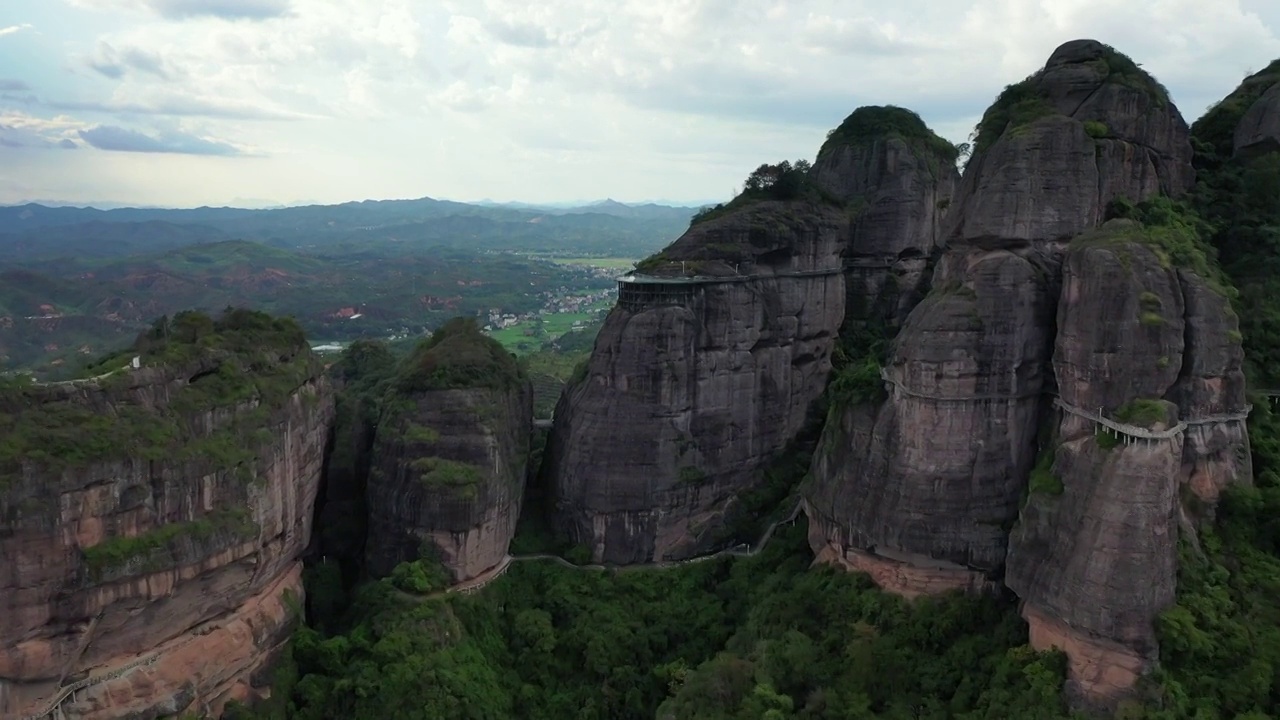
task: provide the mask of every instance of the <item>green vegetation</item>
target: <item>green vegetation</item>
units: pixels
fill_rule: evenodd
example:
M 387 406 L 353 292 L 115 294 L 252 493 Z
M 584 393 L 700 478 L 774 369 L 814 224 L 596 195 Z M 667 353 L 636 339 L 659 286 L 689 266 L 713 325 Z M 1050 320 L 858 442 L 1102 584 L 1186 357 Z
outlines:
M 708 478 L 707 474 L 699 468 L 691 466 L 685 466 L 680 468 L 677 474 L 679 483 L 685 485 L 697 485 L 705 482 Z
M 986 152 L 1005 132 L 1029 125 L 1039 119 L 1056 113 L 1041 82 L 1043 70 L 1019 82 L 1006 87 L 984 114 L 972 135 L 973 155 Z M 1168 103 L 1169 97 L 1167 90 L 1130 58 L 1109 46 L 1104 46 L 1104 55 L 1096 63 L 1105 83 L 1119 84 L 1139 90 L 1148 95 L 1157 104 L 1162 106 Z M 1109 129 L 1099 121 L 1085 121 L 1085 131 L 1093 138 L 1107 137 Z
M 451 320 L 417 346 L 400 366 L 396 381 L 396 390 L 401 393 L 410 393 L 449 389 L 472 388 L 512 389 L 519 386 L 523 373 L 517 361 L 497 342 L 483 333 L 473 318 L 458 317 Z
M 573 258 L 548 258 L 551 262 L 563 265 L 574 265 L 619 270 L 630 270 L 634 265 L 636 260 L 632 258 L 604 257 L 575 257 Z
M 881 373 L 883 357 L 887 351 L 888 343 L 882 330 L 873 327 L 857 328 L 843 327 L 832 358 L 832 376 L 827 388 L 827 395 L 830 406 L 837 409 L 852 404 L 877 403 L 885 399 L 886 393 Z
M 416 423 L 411 422 L 407 424 L 404 433 L 404 442 L 412 444 L 433 444 L 439 441 L 440 437 L 439 432 L 431 428 L 420 425 Z
M 775 164 L 762 164 L 746 178 L 742 192 L 729 202 L 702 208 L 691 218 L 691 226 L 729 215 L 743 208 L 765 200 L 784 201 L 804 201 L 839 206 L 844 204 L 809 179 L 811 164 L 808 160 L 800 159 L 793 163 L 785 160 Z M 650 272 L 658 265 L 671 260 L 660 253 L 637 263 L 636 269 L 641 272 Z
M 432 488 L 448 491 L 468 497 L 474 497 L 485 478 L 484 472 L 477 466 L 467 463 L 436 457 L 423 457 L 410 462 L 410 468 L 421 474 L 419 480 L 425 485 Z
M 1163 326 L 1166 322 L 1163 316 L 1155 312 L 1145 311 L 1140 314 L 1139 321 L 1142 326 L 1158 327 Z
M 1102 426 L 1098 426 L 1095 430 L 1094 439 L 1096 445 L 1104 451 L 1108 451 L 1118 446 L 1123 442 L 1120 436 L 1119 436 L 1112 431 Z
M 1271 86 L 1280 81 L 1280 59 L 1269 64 L 1265 69 L 1246 78 L 1238 88 L 1221 101 L 1209 109 L 1192 127 L 1192 134 L 1199 151 L 1197 162 L 1198 169 L 1216 171 L 1226 168 L 1233 153 L 1235 130 L 1246 112 Z M 1211 182 L 1222 178 L 1214 178 Z
M 690 564 L 667 570 L 575 571 L 551 563 L 522 562 L 477 595 L 451 595 L 414 602 L 400 596 L 390 579 L 361 588 L 349 616 L 325 621 L 334 631 L 300 630 L 291 647 L 299 679 L 288 691 L 288 709 L 257 718 L 382 720 L 390 717 L 411 719 L 648 720 L 655 717 L 835 720 L 849 718 L 1067 718 L 1061 697 L 1064 664 L 1061 655 L 1032 653 L 1026 646 L 1026 629 L 1013 606 L 992 598 L 952 596 L 909 603 L 876 590 L 865 576 L 822 568 L 810 570 L 803 525 L 780 527 L 776 539 L 758 556 Z
M 827 138 L 818 154 L 819 158 L 842 145 L 862 145 L 890 138 L 899 138 L 916 147 L 926 150 L 941 162 L 955 164 L 960 151 L 956 146 L 930 130 L 918 114 L 910 110 L 894 106 L 865 106 L 855 110 L 838 126 L 828 133 Z
M 23 465 L 55 472 L 113 459 L 162 460 L 196 462 L 225 471 L 240 466 L 248 475 L 258 449 L 271 438 L 262 436 L 272 413 L 317 372 L 297 324 L 247 310 L 229 309 L 216 319 L 192 311 L 161 319 L 140 336 L 128 356 L 141 355 L 145 367 L 160 367 L 181 377 L 197 372 L 168 397 L 168 403 L 154 408 L 119 400 L 104 411 L 81 401 L 61 398 L 49 389 L 27 383 L 11 383 L 0 391 L 0 483 L 19 474 Z M 215 408 L 234 409 L 229 421 L 209 433 L 195 423 L 198 417 Z
M 1148 710 L 1130 716 L 1160 720 L 1180 718 L 1261 718 L 1273 716 L 1280 703 L 1280 422 L 1266 401 L 1256 401 L 1248 422 L 1254 486 L 1230 486 L 1219 500 L 1215 521 L 1201 523 L 1196 543 L 1185 539 L 1180 546 L 1177 604 L 1164 613 L 1157 624 L 1162 666 L 1148 692 Z M 1192 126 L 1198 183 L 1189 203 L 1202 223 L 1200 235 L 1216 249 L 1240 322 L 1250 386 L 1280 388 L 1280 252 L 1280 153 L 1244 158 L 1232 158 L 1232 135 L 1244 111 L 1280 77 L 1279 61 L 1253 76 Z
M 142 565 L 131 572 L 149 572 L 168 567 L 182 560 L 184 544 L 218 539 L 234 541 L 245 541 L 255 536 L 259 529 L 246 509 L 216 511 L 190 521 L 169 523 L 133 537 L 113 537 L 83 550 L 85 562 L 95 580 L 138 562 Z
M 1056 443 L 1050 443 L 1044 444 L 1037 456 L 1036 463 L 1031 472 L 1029 480 L 1029 493 L 1034 494 L 1057 496 L 1062 494 L 1064 487 L 1062 480 L 1053 471 L 1056 448 Z
M 1095 139 L 1102 139 L 1108 137 L 1109 130 L 1106 124 L 1099 121 L 1086 121 L 1083 123 L 1085 132 L 1091 137 Z
M 1172 425 L 1171 418 L 1171 412 L 1177 407 L 1170 403 L 1157 399 L 1135 398 L 1116 409 L 1113 415 L 1115 422 L 1147 428 L 1151 428 L 1157 424 Z
M 987 110 L 972 134 L 973 154 L 977 155 L 986 151 L 1008 130 L 1026 126 L 1043 117 L 1053 114 L 1054 110 L 1039 84 L 1039 74 L 1029 77 L 1020 82 L 1006 86 Z
M 583 328 L 599 321 L 601 312 L 607 311 L 608 302 L 602 302 L 599 307 L 589 311 L 573 313 L 546 313 L 534 320 L 520 322 L 512 326 L 491 331 L 488 335 L 500 343 L 508 352 L 522 354 L 531 352 L 548 342 L 558 339 L 567 334 L 581 332 L 573 326 L 580 323 Z
M 1122 197 L 1114 201 L 1107 208 L 1107 219 L 1130 219 L 1131 223 L 1110 223 L 1082 234 L 1073 240 L 1073 244 L 1101 245 L 1113 248 L 1127 268 L 1132 259 L 1124 256 L 1127 244 L 1136 243 L 1149 248 L 1156 256 L 1162 267 L 1190 270 L 1203 279 L 1223 297 L 1234 298 L 1237 292 L 1217 261 L 1218 252 L 1211 240 L 1216 231 L 1192 205 L 1160 196 L 1135 205 Z M 1154 312 L 1160 308 L 1159 296 L 1152 300 L 1146 297 L 1155 293 L 1145 293 L 1139 299 L 1145 311 Z
M 1129 57 L 1110 46 L 1104 46 L 1104 57 L 1097 62 L 1105 74 L 1106 82 L 1123 85 L 1141 91 L 1154 101 L 1161 108 L 1169 103 L 1169 95 L 1167 89 Z

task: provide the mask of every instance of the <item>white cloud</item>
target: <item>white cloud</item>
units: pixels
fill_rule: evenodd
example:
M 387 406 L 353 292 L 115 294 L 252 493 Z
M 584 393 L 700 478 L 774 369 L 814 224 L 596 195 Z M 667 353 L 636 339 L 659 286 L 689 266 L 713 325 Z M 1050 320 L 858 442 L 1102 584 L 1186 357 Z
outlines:
M 0 27 L 0 37 L 17 33 L 25 30 L 32 29 L 32 24 L 21 24 L 19 25 L 15 25 L 4 27 Z
M 66 42 L 72 67 L 89 68 L 87 86 L 39 87 L 47 109 L 154 136 L 156 118 L 201 119 L 200 137 L 236 138 L 236 144 L 262 148 L 270 158 L 251 162 L 274 170 L 242 179 L 234 194 L 270 197 L 288 185 L 291 195 L 335 200 L 384 194 L 514 198 L 683 196 L 692 199 L 722 196 L 761 161 L 813 155 L 826 131 L 859 105 L 891 103 L 913 108 L 950 140 L 962 141 L 999 88 L 1036 70 L 1060 42 L 1093 36 L 1130 54 L 1166 84 L 1190 121 L 1250 71 L 1280 55 L 1280 7 L 1265 0 L 963 0 L 944 4 L 931 0 L 524 0 L 271 0 L 66 0 L 88 22 L 97 18 L 104 28 L 87 39 Z M 156 192 L 172 191 L 159 179 Z

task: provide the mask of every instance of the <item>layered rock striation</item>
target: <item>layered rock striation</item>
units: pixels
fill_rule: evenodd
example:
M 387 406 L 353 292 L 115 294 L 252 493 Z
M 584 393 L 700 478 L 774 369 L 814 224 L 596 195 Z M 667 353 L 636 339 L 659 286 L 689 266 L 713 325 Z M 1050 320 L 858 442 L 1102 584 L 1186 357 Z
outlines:
M 258 690 L 253 679 L 288 637 L 302 593 L 300 555 L 310 540 L 312 513 L 334 407 L 328 385 L 295 324 L 237 310 L 215 322 L 194 314 L 181 315 L 138 345 L 139 369 L 122 369 L 130 357 L 116 358 L 98 379 L 4 390 L 0 398 L 0 558 L 0 716 L 43 718 L 54 711 L 85 718 L 151 717 L 191 712 L 216 716 L 229 699 L 250 699 Z
M 515 361 L 497 342 L 483 335 L 472 320 L 459 318 L 442 327 L 410 355 L 394 381 L 393 398 L 386 402 L 374 439 L 374 458 L 368 481 L 369 534 L 366 546 L 366 568 L 375 577 L 388 575 L 397 564 L 434 552 L 459 583 L 476 577 L 503 563 L 520 513 L 533 418 L 531 385 Z
M 743 494 L 760 485 L 764 468 L 801 430 L 826 383 L 837 332 L 845 315 L 841 256 L 850 228 L 845 208 L 828 200 L 754 201 L 736 201 L 719 216 L 695 223 L 680 239 L 644 267 L 648 274 L 620 284 L 620 298 L 601 330 L 583 378 L 568 387 L 558 404 L 543 470 L 554 490 L 559 524 L 574 541 L 588 545 L 597 562 L 628 563 L 687 558 L 726 543 L 726 517 Z

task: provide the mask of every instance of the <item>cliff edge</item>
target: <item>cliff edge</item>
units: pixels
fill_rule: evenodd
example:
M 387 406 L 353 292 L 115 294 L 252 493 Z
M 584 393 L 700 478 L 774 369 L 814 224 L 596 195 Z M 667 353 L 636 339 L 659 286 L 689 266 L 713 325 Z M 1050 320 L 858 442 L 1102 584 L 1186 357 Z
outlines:
M 228 700 L 253 697 L 255 671 L 271 660 L 289 633 L 302 592 L 300 555 L 310 539 L 312 515 L 333 409 L 327 383 L 295 323 L 237 309 L 216 320 L 188 312 L 160 322 L 128 353 L 104 362 L 100 378 L 3 390 L 0 400 L 0 640 L 0 714 L 9 717 L 41 716 L 56 710 L 95 720 L 192 712 L 217 715 Z
M 388 575 L 399 562 L 418 560 L 424 551 L 437 554 L 456 582 L 463 582 L 499 565 L 504 559 L 520 513 L 533 418 L 531 385 L 514 359 L 496 341 L 483 335 L 472 318 L 455 318 L 424 340 L 399 367 L 375 434 L 372 466 L 368 481 L 369 535 L 365 551 L 368 572 L 375 577 Z

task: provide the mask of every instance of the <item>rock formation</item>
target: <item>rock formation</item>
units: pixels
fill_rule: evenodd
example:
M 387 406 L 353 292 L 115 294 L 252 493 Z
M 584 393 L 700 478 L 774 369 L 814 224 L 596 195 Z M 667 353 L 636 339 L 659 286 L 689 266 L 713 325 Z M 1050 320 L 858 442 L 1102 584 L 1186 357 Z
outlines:
M 620 298 L 600 332 L 583 379 L 569 386 L 558 404 L 544 467 L 555 493 L 560 526 L 577 542 L 590 546 L 596 562 L 631 563 L 695 556 L 725 541 L 725 517 L 741 494 L 759 485 L 763 469 L 797 435 L 826 383 L 835 336 L 845 314 L 840 254 L 850 229 L 847 215 L 837 204 L 807 200 L 746 202 L 741 198 L 716 217 L 697 222 L 658 258 L 641 266 L 654 275 L 697 273 L 698 278 L 645 276 L 620 284 Z
M 1120 221 L 1094 233 L 1111 206 L 1185 193 L 1194 179 L 1188 130 L 1164 90 L 1129 59 L 1094 41 L 1074 41 L 1055 51 L 1043 70 L 1003 92 L 980 123 L 976 143 L 945 224 L 946 251 L 935 272 L 932 291 L 911 313 L 891 349 L 883 374 L 888 397 L 881 403 L 849 403 L 828 422 L 806 494 L 813 546 L 821 559 L 869 572 L 883 587 L 908 595 L 991 585 L 1001 578 L 1008 555 L 1008 584 L 1022 597 L 1036 647 L 1061 646 L 1071 655 L 1073 683 L 1087 695 L 1114 697 L 1148 667 L 1156 649 L 1151 621 L 1172 599 L 1178 522 L 1193 519 L 1178 506 L 1180 481 L 1210 504 L 1224 485 L 1249 476 L 1239 340 L 1228 304 L 1211 286 L 1211 271 L 1183 252 L 1193 240 L 1176 226 L 1152 229 Z M 1055 410 L 1054 393 L 1067 406 L 1098 414 L 1167 412 L 1197 422 L 1160 443 L 1126 444 L 1105 454 L 1093 440 L 1094 421 Z M 1066 486 L 1061 498 L 1028 503 L 1010 550 L 1008 541 L 1034 468 L 1037 479 Z
M 1038 241 L 1065 240 L 1102 223 L 1108 203 L 1120 197 L 1134 202 L 1160 194 L 1174 197 L 1185 193 L 1194 181 L 1188 128 L 1164 88 L 1122 54 L 1093 40 L 1082 40 L 1065 43 L 1052 54 L 1042 71 L 1004 90 L 981 120 L 971 156 L 946 223 L 945 239 L 951 244 L 984 247 L 1022 247 Z
M 330 391 L 295 324 L 237 310 L 217 321 L 188 313 L 138 344 L 141 369 L 124 368 L 130 357 L 113 359 L 99 379 L 4 390 L 0 402 L 0 570 L 0 716 L 39 717 L 58 708 L 80 719 L 152 717 L 190 712 L 217 715 L 226 701 L 253 697 L 255 672 L 271 659 L 288 636 L 302 591 L 299 556 L 310 539 L 312 512 L 333 410 Z
M 1181 482 L 1210 504 L 1226 482 L 1249 480 L 1242 355 L 1234 318 L 1225 299 L 1193 272 L 1175 267 L 1145 235 L 1148 231 L 1132 221 L 1115 220 L 1071 242 L 1064 263 L 1054 363 L 1061 398 L 1055 429 L 1040 451 L 1046 454 L 1010 543 L 1006 584 L 1019 595 L 1035 647 L 1059 646 L 1068 652 L 1073 687 L 1086 698 L 1111 700 L 1124 694 L 1157 657 L 1154 618 L 1174 602 Z M 1152 431 L 1138 436 L 1101 427 L 1089 414 Z
M 851 323 L 897 329 L 927 289 L 929 261 L 940 244 L 942 219 L 960 177 L 955 165 L 957 149 L 930 131 L 916 114 L 898 107 L 863 107 L 854 111 L 828 138 L 820 150 L 810 176 L 819 185 L 852 208 L 851 234 L 843 252 L 845 260 L 846 316 Z
M 376 577 L 389 574 L 398 563 L 421 558 L 424 545 L 430 545 L 458 582 L 471 579 L 502 564 L 520 513 L 532 423 L 532 387 L 513 359 L 497 342 L 482 335 L 473 320 L 459 318 L 447 324 L 421 345 L 407 361 L 395 381 L 394 394 L 376 430 L 373 465 L 368 482 L 369 538 L 366 547 L 367 570 Z
M 1261 73 L 1247 81 L 1242 88 L 1245 92 L 1260 90 L 1262 84 L 1269 81 L 1270 85 L 1247 109 L 1233 133 L 1233 147 L 1235 156 L 1252 156 L 1280 150 L 1280 84 L 1279 79 L 1280 67 L 1267 74 Z M 1250 80 L 1255 87 L 1250 89 Z

